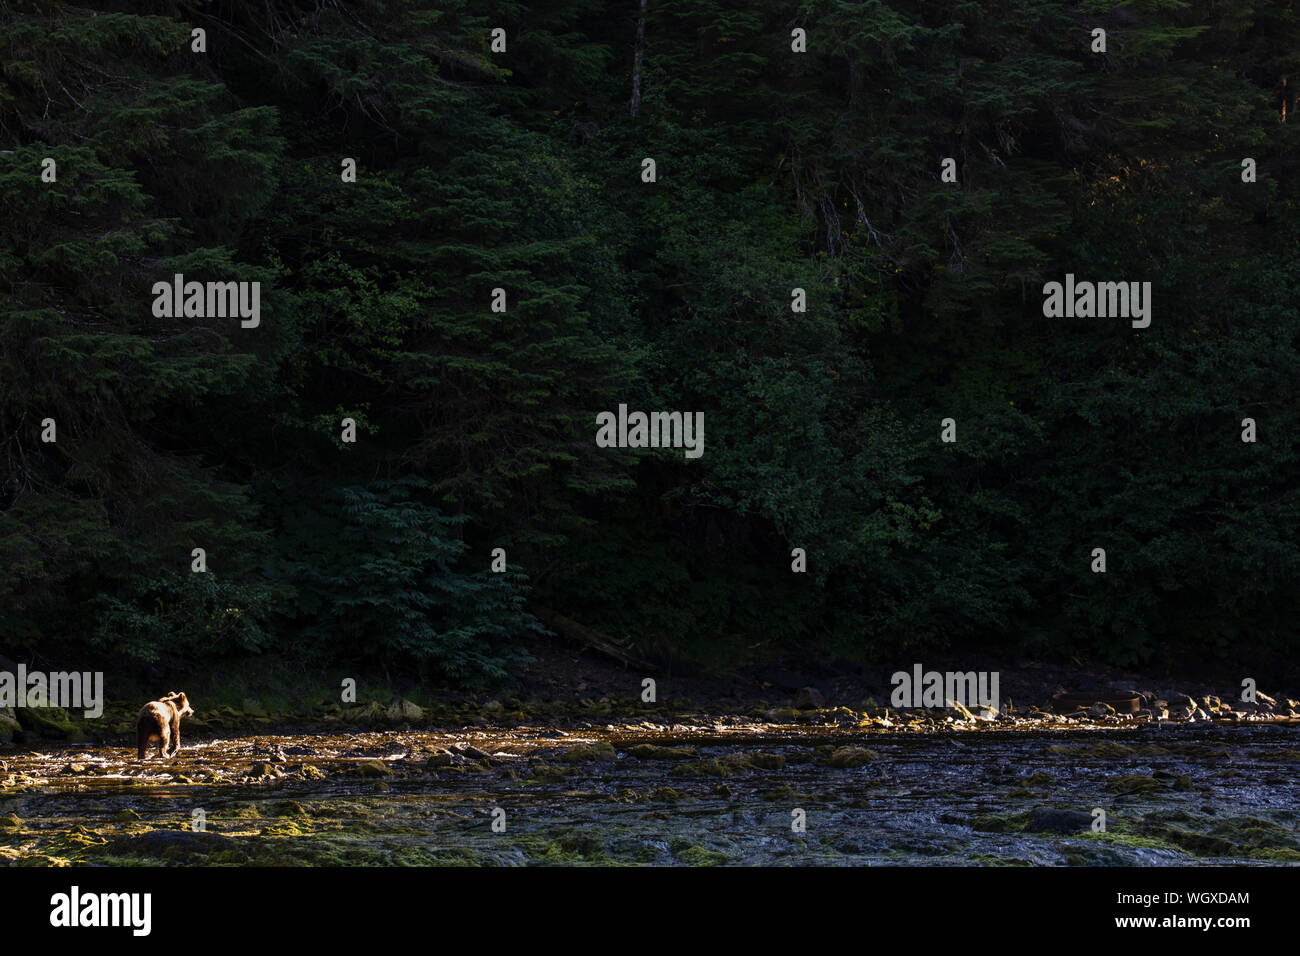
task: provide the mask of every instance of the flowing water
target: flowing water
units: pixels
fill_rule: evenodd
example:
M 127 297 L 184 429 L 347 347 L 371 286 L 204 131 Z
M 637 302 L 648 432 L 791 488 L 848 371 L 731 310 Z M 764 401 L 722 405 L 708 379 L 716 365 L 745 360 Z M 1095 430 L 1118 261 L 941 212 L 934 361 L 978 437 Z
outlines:
M 1295 785 L 1300 746 L 1295 727 L 1196 725 L 1038 731 L 1007 729 L 928 733 L 716 722 L 677 727 L 532 728 L 310 733 L 186 740 L 179 756 L 138 761 L 133 750 L 95 746 L 0 752 L 0 857 L 19 864 L 648 864 L 1019 864 L 1044 865 L 1173 864 L 1286 864 L 1300 861 L 1300 796 Z

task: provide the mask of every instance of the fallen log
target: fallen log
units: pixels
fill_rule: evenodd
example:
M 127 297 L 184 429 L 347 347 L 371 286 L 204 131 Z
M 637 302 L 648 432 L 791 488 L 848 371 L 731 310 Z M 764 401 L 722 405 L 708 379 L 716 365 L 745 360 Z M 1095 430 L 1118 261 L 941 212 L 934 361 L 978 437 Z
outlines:
M 657 670 L 656 666 L 635 655 L 627 643 L 611 637 L 577 622 L 546 607 L 534 606 L 529 608 L 537 619 L 547 627 L 565 637 L 587 646 L 628 666 L 651 671 Z

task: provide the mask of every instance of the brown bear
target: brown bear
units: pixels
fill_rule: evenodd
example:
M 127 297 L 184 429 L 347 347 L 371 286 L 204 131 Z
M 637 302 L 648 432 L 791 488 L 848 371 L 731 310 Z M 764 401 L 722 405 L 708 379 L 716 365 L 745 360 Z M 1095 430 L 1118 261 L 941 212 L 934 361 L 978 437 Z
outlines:
M 156 739 L 159 743 L 159 756 L 173 756 L 180 750 L 180 718 L 194 713 L 184 693 L 172 692 L 158 700 L 149 703 L 142 708 L 137 721 L 138 759 L 145 759 L 147 746 Z

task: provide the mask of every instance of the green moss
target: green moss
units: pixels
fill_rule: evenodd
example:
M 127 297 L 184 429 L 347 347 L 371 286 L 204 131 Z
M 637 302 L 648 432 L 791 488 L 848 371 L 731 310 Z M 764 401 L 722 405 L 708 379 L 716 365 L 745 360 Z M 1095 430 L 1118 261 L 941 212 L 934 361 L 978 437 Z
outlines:
M 709 866 L 724 865 L 730 861 L 728 854 L 715 849 L 694 844 L 681 838 L 672 840 L 669 848 L 671 853 L 683 863 L 693 866 Z

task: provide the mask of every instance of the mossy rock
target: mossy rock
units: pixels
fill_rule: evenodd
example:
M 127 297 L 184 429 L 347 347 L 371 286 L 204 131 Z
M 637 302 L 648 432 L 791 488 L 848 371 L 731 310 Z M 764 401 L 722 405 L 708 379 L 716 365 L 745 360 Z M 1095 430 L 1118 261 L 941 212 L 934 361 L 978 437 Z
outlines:
M 587 833 L 576 832 L 564 834 L 556 842 L 556 846 L 564 853 L 579 857 L 585 860 L 603 859 L 605 855 L 603 844 Z
M 858 767 L 880 759 L 879 754 L 869 749 L 855 746 L 844 746 L 834 749 L 827 759 L 827 763 L 833 767 L 844 769 Z
M 722 851 L 694 844 L 680 838 L 672 841 L 669 847 L 671 853 L 678 859 L 684 863 L 693 866 L 710 866 L 723 865 L 730 862 L 730 857 Z
M 129 808 L 125 808 L 116 812 L 111 819 L 115 822 L 123 823 L 137 821 L 141 819 L 141 815 L 135 810 Z
M 736 770 L 747 769 L 779 770 L 784 769 L 786 761 L 784 755 L 759 752 L 752 753 L 736 753 L 727 755 L 721 758 L 721 762 L 730 769 Z
M 17 709 L 17 719 L 23 730 L 48 739 L 77 739 L 80 735 L 79 729 L 73 722 L 66 711 L 60 708 L 42 708 L 26 707 Z
M 561 780 L 574 771 L 570 769 L 543 763 L 538 763 L 532 767 L 530 776 L 526 783 L 549 783 Z
M 20 818 L 13 814 L 0 816 L 0 829 L 7 830 L 21 829 L 23 824 Z
M 393 772 L 391 769 L 384 761 L 375 759 L 361 761 L 357 764 L 356 771 L 358 776 L 369 778 L 378 778 L 392 776 Z
M 1110 779 L 1106 785 L 1106 789 L 1111 792 L 1119 794 L 1140 794 L 1163 790 L 1164 784 L 1152 776 L 1137 774 L 1126 774 Z
M 1017 833 L 1023 830 L 1027 814 L 1016 814 L 1008 816 L 1001 816 L 990 814 L 977 816 L 970 824 L 972 829 L 979 832 L 996 833 Z
M 1209 831 L 1211 835 L 1224 838 L 1246 847 L 1266 850 L 1285 847 L 1300 848 L 1296 834 L 1287 828 L 1272 821 L 1250 817 L 1241 817 L 1222 821 L 1217 824 Z
M 698 748 L 688 746 L 668 747 L 651 744 L 640 744 L 632 746 L 627 752 L 629 756 L 646 760 L 683 760 L 698 759 Z
M 568 763 L 597 761 L 615 759 L 616 753 L 612 744 L 607 741 L 602 741 L 595 744 L 587 745 L 579 745 L 564 752 L 559 759 Z
M 114 855 L 158 858 L 174 862 L 211 862 L 210 857 L 215 853 L 223 853 L 228 861 L 235 862 L 246 855 L 235 852 L 235 844 L 231 837 L 207 831 L 177 830 L 153 830 L 145 833 L 120 837 L 106 844 L 104 849 Z
M 431 769 L 435 769 L 452 765 L 455 756 L 449 751 L 444 748 L 435 752 L 429 756 L 426 762 L 426 768 Z
M 731 770 L 716 758 L 709 758 L 680 763 L 671 770 L 669 776 L 674 777 L 685 778 L 726 777 L 731 775 Z

